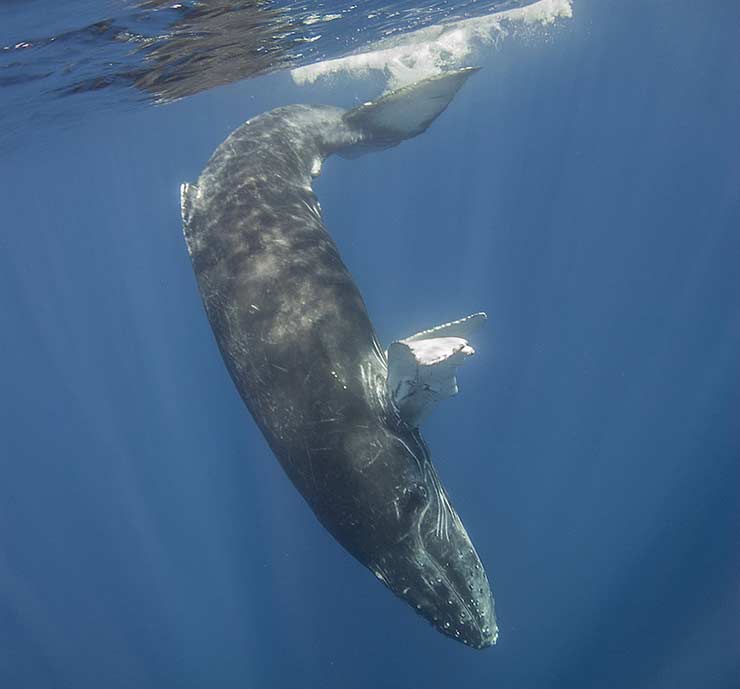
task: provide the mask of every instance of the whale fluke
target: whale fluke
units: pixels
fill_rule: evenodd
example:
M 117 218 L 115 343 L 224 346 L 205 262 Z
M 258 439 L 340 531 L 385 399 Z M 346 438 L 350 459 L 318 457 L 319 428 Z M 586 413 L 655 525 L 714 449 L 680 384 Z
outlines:
M 468 78 L 480 69 L 476 67 L 468 67 L 428 78 L 384 95 L 373 101 L 365 103 L 344 114 L 344 121 L 351 127 L 362 133 L 361 139 L 356 143 L 338 150 L 341 157 L 352 158 L 373 150 L 380 150 L 394 146 L 425 131 L 430 125 L 445 109 Z

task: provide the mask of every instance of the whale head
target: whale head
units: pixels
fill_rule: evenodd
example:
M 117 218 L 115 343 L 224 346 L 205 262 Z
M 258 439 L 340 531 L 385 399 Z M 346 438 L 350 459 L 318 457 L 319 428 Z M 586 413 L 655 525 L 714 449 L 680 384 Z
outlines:
M 395 530 L 398 540 L 388 545 L 369 566 L 380 580 L 441 632 L 474 648 L 482 649 L 496 643 L 498 632 L 491 589 L 483 566 L 467 532 L 440 483 L 433 465 L 427 459 L 422 465 L 420 473 L 399 490 L 387 514 L 390 534 Z
M 485 570 L 466 530 L 440 482 L 420 432 L 399 420 L 396 424 L 387 424 L 383 436 L 356 438 L 353 455 L 362 454 L 361 446 L 373 448 L 372 463 L 365 464 L 361 473 L 363 485 L 344 486 L 347 491 L 331 517 L 323 521 L 336 538 L 383 583 L 442 633 L 471 647 L 481 649 L 495 644 L 498 634 L 492 594 Z M 339 497 L 335 489 L 333 499 Z

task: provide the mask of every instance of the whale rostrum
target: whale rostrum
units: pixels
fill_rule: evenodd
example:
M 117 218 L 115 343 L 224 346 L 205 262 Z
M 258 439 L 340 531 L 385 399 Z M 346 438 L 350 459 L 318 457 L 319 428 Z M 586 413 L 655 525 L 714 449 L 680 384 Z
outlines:
M 474 69 L 468 68 L 428 78 L 348 111 L 330 106 L 295 105 L 278 108 L 251 119 L 234 131 L 216 150 L 195 184 L 182 184 L 181 197 L 184 232 L 204 306 L 223 359 L 240 394 L 284 470 L 325 528 L 360 562 L 443 633 L 479 649 L 495 644 L 498 634 L 491 591 L 481 561 L 434 468 L 418 426 L 434 403 L 456 393 L 455 369 L 473 352 L 467 338 L 486 318 L 481 312 L 391 343 L 386 353 L 379 343 L 362 298 L 324 225 L 311 183 L 327 157 L 334 153 L 349 157 L 387 148 L 423 132 L 446 107 Z

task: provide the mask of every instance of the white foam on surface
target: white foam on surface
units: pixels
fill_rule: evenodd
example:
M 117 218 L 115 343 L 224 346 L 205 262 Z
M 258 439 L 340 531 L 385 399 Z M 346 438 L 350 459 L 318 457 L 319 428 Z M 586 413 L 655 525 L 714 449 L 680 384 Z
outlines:
M 475 51 L 484 46 L 494 44 L 517 27 L 549 26 L 559 19 L 572 17 L 572 0 L 540 0 L 533 4 L 492 14 L 429 27 L 379 42 L 370 50 L 336 59 L 324 61 L 292 70 L 291 75 L 295 83 L 301 85 L 311 84 L 320 79 L 343 74 L 362 78 L 372 72 L 379 72 L 385 76 L 388 89 L 395 89 L 431 76 L 467 65 Z

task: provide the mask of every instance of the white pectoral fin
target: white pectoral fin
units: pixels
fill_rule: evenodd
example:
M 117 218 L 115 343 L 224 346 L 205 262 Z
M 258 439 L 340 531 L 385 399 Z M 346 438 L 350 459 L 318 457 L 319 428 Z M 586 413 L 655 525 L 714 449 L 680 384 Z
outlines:
M 475 352 L 465 337 L 487 319 L 484 313 L 479 313 L 416 334 L 408 338 L 392 343 L 388 349 L 388 390 L 394 404 L 405 421 L 416 427 L 436 402 L 457 394 L 456 368 Z

